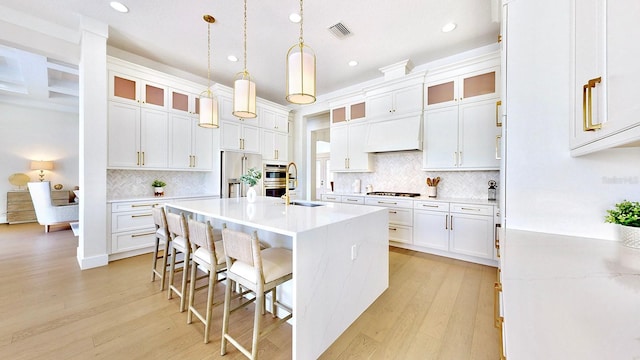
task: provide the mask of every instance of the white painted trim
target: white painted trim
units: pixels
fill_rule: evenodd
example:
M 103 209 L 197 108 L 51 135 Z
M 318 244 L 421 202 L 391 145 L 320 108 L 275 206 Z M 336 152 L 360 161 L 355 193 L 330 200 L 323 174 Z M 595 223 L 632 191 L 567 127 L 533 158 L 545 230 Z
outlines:
M 109 259 L 107 254 L 103 254 L 89 257 L 83 259 L 81 253 L 79 246 L 77 249 L 77 260 L 81 270 L 84 270 L 104 266 L 108 265 L 108 261 Z

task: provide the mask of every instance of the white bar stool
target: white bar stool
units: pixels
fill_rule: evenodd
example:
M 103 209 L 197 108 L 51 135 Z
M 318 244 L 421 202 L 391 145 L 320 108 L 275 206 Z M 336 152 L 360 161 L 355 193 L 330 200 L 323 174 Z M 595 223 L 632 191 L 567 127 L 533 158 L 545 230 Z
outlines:
M 292 318 L 292 313 L 291 309 L 277 301 L 276 287 L 292 278 L 292 250 L 281 248 L 267 248 L 262 251 L 255 231 L 250 234 L 229 229 L 223 224 L 222 235 L 226 258 L 227 272 L 221 346 L 221 356 L 226 354 L 227 340 L 251 360 L 257 359 L 258 345 L 259 340 L 281 324 Z M 232 338 L 228 331 L 230 313 L 242 308 L 255 300 L 252 346 L 250 351 L 241 345 L 236 339 Z M 290 314 L 272 324 L 261 332 L 260 328 L 262 315 L 264 315 L 265 293 L 272 292 L 272 305 L 271 309 L 272 315 L 276 318 L 276 307 L 281 307 Z M 242 287 L 254 293 L 255 297 L 231 309 L 231 294 L 233 281 L 237 283 Z M 238 294 L 233 298 L 243 296 Z
M 223 304 L 223 302 L 213 303 L 215 284 L 226 279 L 218 279 L 220 273 L 224 272 L 226 268 L 225 256 L 221 233 L 219 231 L 215 232 L 209 221 L 205 223 L 192 220 L 188 220 L 189 241 L 192 247 L 192 259 L 193 263 L 191 267 L 189 296 L 188 305 L 187 323 L 192 324 L 192 314 L 205 324 L 204 334 L 204 343 L 208 343 L 211 325 L 212 311 L 213 307 L 219 305 Z M 204 315 L 195 308 L 194 303 L 196 288 L 196 275 L 198 267 L 199 268 L 208 270 L 208 289 L 206 307 L 206 314 Z
M 166 217 L 168 231 L 171 237 L 171 259 L 169 269 L 168 299 L 172 299 L 173 292 L 180 297 L 180 312 L 184 312 L 186 308 L 186 296 L 188 277 L 189 264 L 191 256 L 191 248 L 188 237 L 188 229 L 186 219 L 184 213 L 178 214 L 167 212 Z M 184 254 L 183 267 L 182 266 L 183 275 L 180 290 L 175 286 L 174 281 L 177 252 Z

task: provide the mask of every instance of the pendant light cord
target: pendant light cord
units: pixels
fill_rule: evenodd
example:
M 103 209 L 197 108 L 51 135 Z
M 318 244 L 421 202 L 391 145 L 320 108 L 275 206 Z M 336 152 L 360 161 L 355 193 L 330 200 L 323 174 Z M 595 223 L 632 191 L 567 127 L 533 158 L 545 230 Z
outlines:
M 246 42 L 247 34 L 247 0 L 244 0 L 244 29 L 243 33 L 244 55 L 243 54 L 244 60 L 244 70 L 245 76 L 247 73 L 247 46 Z
M 210 62 L 211 54 L 211 45 L 210 47 L 211 41 L 210 28 L 210 24 L 208 21 L 208 36 L 207 34 L 208 42 L 207 63 L 208 64 L 207 75 L 208 82 L 207 85 L 207 93 L 209 94 L 211 93 L 210 88 L 210 68 L 211 60 Z
M 303 37 L 303 0 L 300 0 L 300 36 L 299 41 L 301 45 L 301 47 L 304 42 Z

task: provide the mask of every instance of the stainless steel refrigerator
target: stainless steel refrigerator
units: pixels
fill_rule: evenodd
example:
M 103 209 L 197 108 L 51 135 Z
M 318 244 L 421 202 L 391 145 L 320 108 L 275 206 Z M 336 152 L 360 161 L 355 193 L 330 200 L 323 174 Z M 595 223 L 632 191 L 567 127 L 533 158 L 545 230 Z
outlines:
M 240 182 L 240 177 L 247 172 L 248 169 L 255 168 L 262 172 L 262 157 L 258 154 L 249 154 L 240 152 L 226 151 L 221 152 L 221 197 L 225 198 L 232 197 L 245 197 L 248 186 Z M 259 182 L 257 190 L 262 188 L 262 181 Z M 259 196 L 262 190 L 258 190 Z

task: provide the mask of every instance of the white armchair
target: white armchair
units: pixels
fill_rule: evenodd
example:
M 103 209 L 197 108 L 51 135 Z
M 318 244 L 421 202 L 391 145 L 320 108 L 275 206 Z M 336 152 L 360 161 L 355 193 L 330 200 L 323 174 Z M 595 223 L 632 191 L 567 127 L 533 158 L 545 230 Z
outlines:
M 79 209 L 77 204 L 63 205 L 57 206 L 52 203 L 50 181 L 45 181 L 43 182 L 29 182 L 28 186 L 34 207 L 38 223 L 45 226 L 45 233 L 49 231 L 50 225 L 73 222 L 77 221 L 79 218 Z

